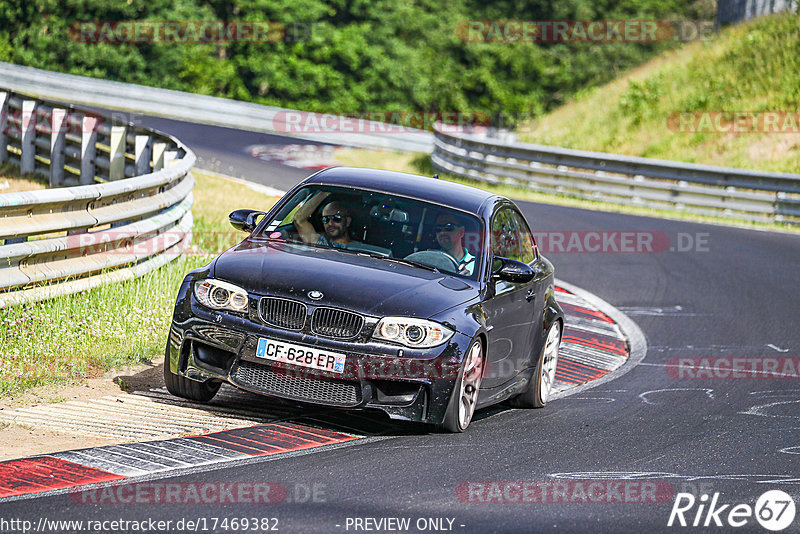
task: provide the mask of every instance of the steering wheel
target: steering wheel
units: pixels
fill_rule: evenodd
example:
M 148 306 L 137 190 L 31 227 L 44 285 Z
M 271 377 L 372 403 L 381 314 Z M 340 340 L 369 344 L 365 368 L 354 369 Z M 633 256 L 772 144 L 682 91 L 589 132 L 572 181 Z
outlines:
M 279 234 L 279 239 L 287 241 L 299 236 L 299 234 L 296 229 L 293 223 L 289 223 L 280 226 L 276 228 L 270 232 L 265 232 L 265 235 L 272 238 L 276 235 L 274 234 Z
M 437 250 L 426 250 L 413 253 L 405 257 L 405 259 L 423 264 L 437 269 L 443 272 L 454 273 L 458 273 L 458 263 L 450 255 L 443 251 Z

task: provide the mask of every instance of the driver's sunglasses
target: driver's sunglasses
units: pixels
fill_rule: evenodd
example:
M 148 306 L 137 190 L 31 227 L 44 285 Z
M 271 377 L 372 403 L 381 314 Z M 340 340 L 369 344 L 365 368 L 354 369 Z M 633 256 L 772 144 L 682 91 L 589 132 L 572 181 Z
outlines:
M 337 215 L 324 216 L 323 215 L 321 219 L 323 223 L 323 224 L 327 224 L 332 221 L 338 223 L 339 223 L 343 220 L 343 216 L 340 214 L 335 214 Z
M 446 232 L 450 232 L 454 231 L 457 226 L 458 225 L 456 225 L 452 223 L 449 223 L 445 224 L 439 224 L 435 225 L 435 229 L 436 233 L 439 233 L 444 231 Z

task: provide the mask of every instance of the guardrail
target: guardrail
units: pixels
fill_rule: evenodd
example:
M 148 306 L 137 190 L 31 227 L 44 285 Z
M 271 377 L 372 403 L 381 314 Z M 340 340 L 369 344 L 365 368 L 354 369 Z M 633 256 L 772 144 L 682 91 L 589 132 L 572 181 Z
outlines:
M 733 24 L 766 15 L 788 11 L 797 12 L 797 8 L 798 4 L 796 0 L 717 0 L 717 6 L 716 23 L 718 26 L 728 24 Z
M 60 73 L 0 62 L 0 77 L 7 85 L 41 98 L 72 102 L 111 109 L 141 113 L 191 122 L 208 124 L 258 132 L 264 132 L 332 144 L 372 149 L 385 149 L 402 152 L 421 152 L 430 153 L 433 147 L 433 134 L 427 131 L 403 127 L 400 134 L 385 123 L 363 120 L 354 128 L 349 124 L 338 124 L 339 115 L 302 112 L 222 98 Z
M 155 131 L 122 124 L 106 124 L 107 119 L 100 115 L 0 89 L 0 161 L 18 165 L 23 174 L 37 172 L 49 177 L 50 189 L 0 194 L 0 308 L 81 291 L 107 283 L 141 276 L 177 257 L 190 244 L 192 223 L 191 205 L 194 180 L 190 172 L 196 158 L 192 152 L 175 138 Z
M 479 181 L 523 186 L 537 191 L 571 195 L 582 198 L 622 204 L 763 222 L 800 223 L 800 175 L 704 165 L 569 149 L 525 143 L 506 143 L 481 136 L 449 132 L 438 123 L 435 127 L 434 149 L 431 159 L 434 167 L 443 172 Z

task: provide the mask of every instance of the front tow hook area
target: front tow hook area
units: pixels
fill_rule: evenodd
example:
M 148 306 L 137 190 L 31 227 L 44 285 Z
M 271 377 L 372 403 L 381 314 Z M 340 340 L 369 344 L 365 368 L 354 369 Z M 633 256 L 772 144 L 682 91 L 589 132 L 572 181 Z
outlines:
M 362 382 L 361 387 L 362 394 L 362 398 L 356 407 L 364 407 L 372 401 L 373 397 L 373 387 L 370 383 L 366 382 Z

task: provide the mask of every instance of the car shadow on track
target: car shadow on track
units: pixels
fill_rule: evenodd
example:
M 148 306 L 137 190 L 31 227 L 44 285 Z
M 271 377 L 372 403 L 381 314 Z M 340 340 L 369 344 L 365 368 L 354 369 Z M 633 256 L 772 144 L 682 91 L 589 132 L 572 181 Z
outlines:
M 250 420 L 255 424 L 280 423 L 294 423 L 366 437 L 375 436 L 396 436 L 423 435 L 437 433 L 437 429 L 432 425 L 407 421 L 392 420 L 382 411 L 375 409 L 346 409 L 323 407 L 275 398 L 271 398 L 251 393 L 224 384 L 217 396 L 208 403 L 193 402 L 172 396 L 163 388 L 158 388 L 136 392 L 160 403 L 189 407 L 222 417 L 228 415 Z M 511 409 L 503 404 L 476 411 L 472 421 L 478 421 Z

